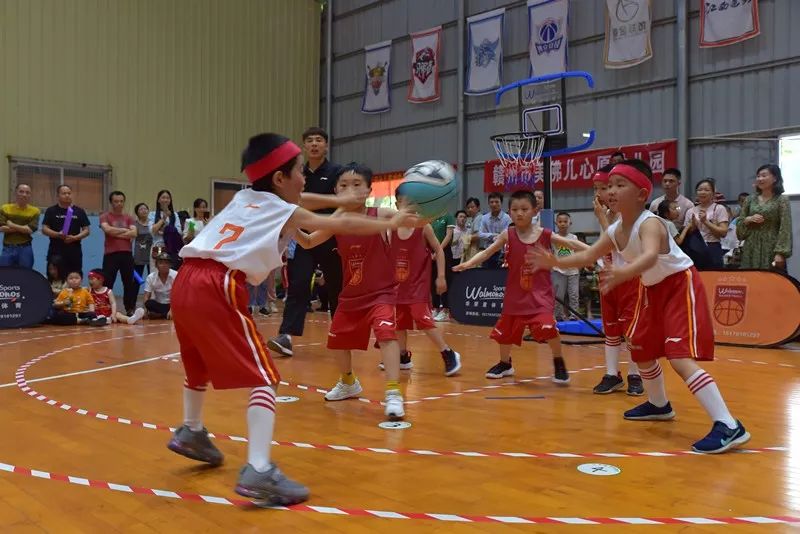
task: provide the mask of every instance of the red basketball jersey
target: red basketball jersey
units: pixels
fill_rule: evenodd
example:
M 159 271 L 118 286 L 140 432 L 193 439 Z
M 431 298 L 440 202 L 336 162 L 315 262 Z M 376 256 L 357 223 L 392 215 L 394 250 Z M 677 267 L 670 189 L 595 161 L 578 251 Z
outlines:
M 395 304 L 397 285 L 394 278 L 394 264 L 390 246 L 383 234 L 375 235 L 336 235 L 337 247 L 342 262 L 343 284 L 338 299 L 338 309 L 349 311 L 365 309 L 380 304 Z M 368 208 L 367 216 L 377 217 L 377 208 Z
M 92 289 L 91 292 L 95 305 L 95 311 L 97 315 L 102 315 L 110 318 L 112 312 L 110 300 L 113 296 L 112 292 L 109 288 L 105 288 L 105 291 L 99 292 Z
M 398 235 L 397 231 L 393 231 L 391 244 L 394 255 L 395 267 L 395 281 L 398 285 L 397 294 L 397 304 L 429 303 L 431 298 L 431 252 L 427 244 L 422 228 L 416 228 L 408 239 L 401 239 Z
M 552 314 L 554 309 L 554 296 L 550 270 L 537 270 L 525 263 L 525 251 L 538 245 L 546 250 L 550 250 L 552 230 L 544 228 L 535 244 L 522 243 L 517 234 L 516 227 L 508 227 L 508 247 L 506 258 L 508 269 L 503 306 L 503 315 L 525 315 Z

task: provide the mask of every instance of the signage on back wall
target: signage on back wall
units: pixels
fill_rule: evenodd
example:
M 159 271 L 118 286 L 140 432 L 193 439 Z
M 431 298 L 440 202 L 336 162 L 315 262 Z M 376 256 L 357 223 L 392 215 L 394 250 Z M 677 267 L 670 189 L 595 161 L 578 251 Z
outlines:
M 596 170 L 608 164 L 613 153 L 617 151 L 622 151 L 626 158 L 634 158 L 641 159 L 649 164 L 653 171 L 653 181 L 658 185 L 665 169 L 677 166 L 677 140 L 666 140 L 661 142 L 595 149 L 578 152 L 552 158 L 550 163 L 553 190 L 578 189 L 592 189 L 591 177 Z M 540 160 L 532 169 L 512 173 L 503 168 L 498 159 L 486 161 L 484 165 L 484 192 L 508 192 L 524 189 L 536 189 L 542 187 L 543 177 L 543 165 Z

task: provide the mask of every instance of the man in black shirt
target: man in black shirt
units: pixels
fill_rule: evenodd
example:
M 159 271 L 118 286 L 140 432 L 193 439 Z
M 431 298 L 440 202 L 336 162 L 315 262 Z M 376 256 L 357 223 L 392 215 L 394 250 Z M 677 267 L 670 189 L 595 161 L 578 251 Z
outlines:
M 287 269 L 289 283 L 283 317 L 278 336 L 271 338 L 268 342 L 268 347 L 282 356 L 293 356 L 291 336 L 302 336 L 306 312 L 311 295 L 311 281 L 315 269 L 318 265 L 324 274 L 329 296 L 330 315 L 335 312 L 342 283 L 341 261 L 336 249 L 336 239 L 332 238 L 310 250 L 297 246 L 293 258 L 288 260 Z M 306 180 L 304 192 L 331 195 L 335 194 L 334 179 L 339 171 L 340 166 L 327 160 L 328 144 L 328 135 L 322 128 L 311 127 L 304 132 L 302 138 L 307 161 L 303 168 Z M 335 209 L 325 209 L 316 211 L 320 213 L 333 213 Z
M 81 241 L 88 236 L 90 223 L 86 213 L 82 208 L 73 205 L 71 187 L 67 185 L 61 185 L 57 187 L 58 203 L 46 209 L 43 219 L 42 233 L 51 239 L 46 258 L 48 263 L 54 258 L 60 261 L 60 272 L 65 274 L 77 271 L 82 271 L 82 254 Z M 71 213 L 70 222 L 66 221 L 67 212 Z

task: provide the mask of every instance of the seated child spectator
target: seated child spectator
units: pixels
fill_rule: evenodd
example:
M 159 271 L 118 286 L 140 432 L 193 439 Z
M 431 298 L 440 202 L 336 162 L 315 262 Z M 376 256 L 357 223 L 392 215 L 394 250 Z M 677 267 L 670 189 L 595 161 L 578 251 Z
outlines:
M 81 271 L 71 271 L 66 278 L 67 285 L 56 298 L 53 305 L 55 310 L 50 320 L 51 324 L 67 325 L 87 324 L 93 326 L 102 326 L 106 324 L 105 320 L 98 321 L 96 316 L 93 297 L 87 288 L 81 287 L 81 283 L 83 275 Z
M 147 315 L 149 319 L 172 319 L 170 306 L 172 287 L 178 272 L 171 268 L 172 264 L 171 257 L 167 254 L 160 254 L 156 259 L 156 271 L 149 274 L 145 281 L 144 294 L 143 300 L 147 311 Z
M 99 321 L 105 318 L 106 324 L 117 322 L 129 324 L 134 324 L 143 318 L 145 313 L 144 309 L 140 308 L 136 309 L 134 314 L 130 317 L 122 313 L 117 311 L 117 307 L 116 300 L 111 289 L 105 286 L 105 273 L 100 269 L 94 269 L 89 272 L 88 278 L 89 280 L 90 291 L 95 304 L 95 311 Z

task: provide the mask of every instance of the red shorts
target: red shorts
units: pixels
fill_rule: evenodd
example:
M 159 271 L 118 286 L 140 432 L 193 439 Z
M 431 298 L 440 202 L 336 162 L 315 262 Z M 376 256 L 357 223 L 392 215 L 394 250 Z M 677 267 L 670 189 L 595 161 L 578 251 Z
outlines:
M 636 362 L 648 361 L 664 356 L 669 359 L 690 358 L 711 362 L 714 358 L 714 340 L 713 325 L 703 284 L 695 267 L 689 269 L 669 276 L 657 284 L 647 287 L 643 286 L 644 291 L 636 310 L 628 335 L 632 358 Z
M 601 294 L 600 300 L 601 304 L 601 313 L 603 329 L 607 337 L 621 337 L 626 333 L 634 316 L 639 296 L 639 288 L 640 284 L 639 277 L 622 283 L 607 294 Z
M 369 349 L 370 331 L 374 331 L 377 342 L 397 339 L 396 332 L 395 307 L 391 304 L 378 304 L 370 308 L 351 311 L 347 311 L 337 308 L 333 318 L 328 336 L 327 348 L 333 350 L 365 350 Z
M 501 314 L 499 319 L 489 337 L 502 345 L 514 344 L 520 347 L 525 329 L 529 327 L 531 334 L 536 342 L 542 343 L 559 336 L 559 332 L 557 328 L 555 320 L 552 314 L 542 314 L 521 316 Z
M 280 376 L 266 348 L 266 344 L 257 329 L 248 308 L 249 298 L 244 275 L 240 271 L 230 270 L 224 265 L 213 260 L 201 259 L 187 259 L 183 264 L 174 283 L 171 296 L 171 309 L 188 387 L 192 388 L 203 386 L 210 380 L 216 389 L 248 388 L 279 384 Z
M 437 328 L 432 318 L 432 311 L 429 303 L 424 303 L 402 304 L 396 304 L 396 319 L 397 325 L 396 330 L 400 331 L 415 330 L 425 330 Z

